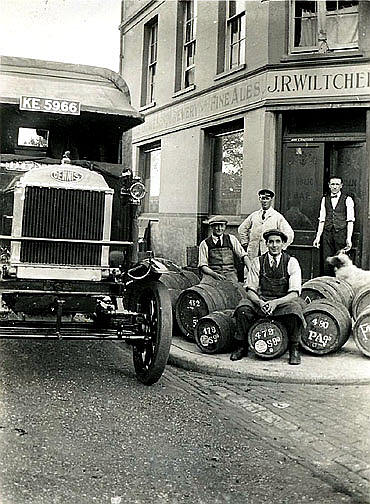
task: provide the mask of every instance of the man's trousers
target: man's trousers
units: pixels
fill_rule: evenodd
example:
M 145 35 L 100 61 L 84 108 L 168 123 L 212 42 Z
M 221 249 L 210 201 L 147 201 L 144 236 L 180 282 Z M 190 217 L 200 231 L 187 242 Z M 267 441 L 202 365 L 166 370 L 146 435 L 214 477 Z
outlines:
M 253 323 L 262 318 L 266 318 L 266 314 L 264 314 L 260 308 L 256 306 L 241 306 L 236 309 L 235 314 L 237 330 L 234 338 L 246 346 L 248 345 L 248 332 Z M 303 323 L 297 314 L 291 313 L 290 314 L 284 313 L 285 314 L 274 314 L 267 318 L 275 319 L 282 323 L 287 330 L 289 341 L 294 344 L 300 342 L 300 337 Z M 279 307 L 275 310 L 279 313 Z

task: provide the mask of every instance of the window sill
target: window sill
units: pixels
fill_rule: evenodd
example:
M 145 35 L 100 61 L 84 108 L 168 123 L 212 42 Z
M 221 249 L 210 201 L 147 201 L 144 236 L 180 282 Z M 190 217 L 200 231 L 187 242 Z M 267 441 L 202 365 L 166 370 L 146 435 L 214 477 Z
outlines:
M 142 112 L 148 109 L 152 108 L 156 106 L 156 102 L 154 101 L 153 101 L 149 103 L 141 107 L 140 107 L 139 111 Z
M 360 50 L 356 49 L 349 50 L 342 50 L 334 51 L 326 53 L 310 52 L 304 53 L 292 53 L 288 55 L 284 55 L 280 61 L 283 62 L 312 61 L 331 60 L 338 59 L 342 60 L 345 58 L 362 58 L 363 54 Z
M 194 84 L 186 88 L 184 88 L 180 90 L 175 92 L 172 96 L 174 98 L 176 98 L 182 95 L 192 91 L 196 89 L 196 87 Z
M 244 218 L 238 217 L 240 216 L 230 215 L 222 215 L 228 220 L 227 227 L 234 226 L 238 226 L 243 222 Z M 202 221 L 202 224 L 208 224 L 208 220 L 212 217 L 216 215 L 217 214 L 213 215 L 209 215 L 209 217 Z
M 16 146 L 14 150 L 15 154 L 20 155 L 20 154 L 32 156 L 46 156 L 47 152 L 47 149 L 43 149 L 36 146 Z
M 246 68 L 246 64 L 243 64 L 231 69 L 218 74 L 214 77 L 215 82 L 216 81 L 220 79 L 224 78 L 235 73 L 245 69 Z
M 159 215 L 156 213 L 149 213 L 143 212 L 143 213 L 139 215 L 138 219 L 141 220 L 146 219 L 151 221 L 155 221 L 158 222 L 159 220 Z

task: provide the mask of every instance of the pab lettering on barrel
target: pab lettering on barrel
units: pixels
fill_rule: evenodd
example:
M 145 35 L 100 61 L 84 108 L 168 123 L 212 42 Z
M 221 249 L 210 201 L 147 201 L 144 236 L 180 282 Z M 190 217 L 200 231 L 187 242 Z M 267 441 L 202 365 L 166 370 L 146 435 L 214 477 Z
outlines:
M 370 307 L 361 312 L 356 321 L 353 330 L 353 334 L 355 342 L 360 351 L 365 355 L 370 357 Z
M 302 331 L 301 346 L 311 353 L 319 355 L 327 354 L 338 350 L 346 343 L 350 335 L 351 325 L 351 318 L 349 313 L 345 306 L 339 303 L 323 299 L 312 301 L 303 312 L 308 326 Z

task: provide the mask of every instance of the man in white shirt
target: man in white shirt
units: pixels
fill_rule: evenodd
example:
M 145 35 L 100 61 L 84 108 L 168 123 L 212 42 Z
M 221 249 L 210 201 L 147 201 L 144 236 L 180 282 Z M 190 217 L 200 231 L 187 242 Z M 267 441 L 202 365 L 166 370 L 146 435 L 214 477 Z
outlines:
M 272 208 L 272 200 L 274 197 L 274 192 L 269 189 L 261 189 L 258 193 L 261 208 L 248 216 L 239 227 L 238 231 L 243 248 L 247 251 L 248 257 L 251 260 L 266 252 L 267 250 L 266 242 L 263 238 L 263 233 L 271 229 L 277 229 L 283 232 L 286 236 L 288 240 L 284 244 L 284 249 L 288 247 L 293 241 L 294 237 L 294 231 L 283 215 Z
M 333 269 L 326 261 L 327 257 L 335 255 L 340 250 L 349 251 L 352 247 L 352 237 L 355 218 L 354 209 L 354 202 L 352 198 L 341 191 L 343 184 L 340 177 L 330 177 L 329 184 L 330 193 L 322 198 L 321 202 L 319 218 L 319 224 L 313 246 L 319 248 L 322 236 L 322 252 L 324 264 L 324 275 L 334 275 Z
M 228 220 L 222 216 L 215 216 L 209 219 L 208 223 L 211 228 L 212 232 L 211 236 L 201 242 L 199 248 L 199 259 L 198 266 L 205 277 L 209 276 L 217 280 L 230 280 L 234 282 L 238 282 L 237 271 L 235 264 L 238 259 L 243 260 L 244 264 L 248 264 L 248 260 L 247 255 L 236 237 L 225 233 Z
M 290 344 L 289 364 L 300 364 L 299 344 L 302 327 L 305 323 L 303 315 L 304 302 L 299 296 L 301 289 L 301 269 L 296 258 L 290 256 L 282 248 L 287 242 L 287 236 L 278 229 L 268 230 L 263 235 L 268 251 L 261 256 L 253 259 L 247 278 L 247 298 L 241 300 L 235 311 L 237 330 L 235 338 L 239 343 L 239 347 L 230 356 L 230 360 L 239 360 L 248 353 L 248 332 L 253 323 L 260 318 L 271 317 L 278 319 L 287 327 Z

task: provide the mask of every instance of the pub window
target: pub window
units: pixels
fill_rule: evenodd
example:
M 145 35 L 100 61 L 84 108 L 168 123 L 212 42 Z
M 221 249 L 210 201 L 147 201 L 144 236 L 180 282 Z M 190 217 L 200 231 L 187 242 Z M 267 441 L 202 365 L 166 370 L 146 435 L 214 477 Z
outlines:
M 178 5 L 177 38 L 176 67 L 175 91 L 192 87 L 195 85 L 195 64 L 196 42 L 196 26 L 197 4 L 197 0 L 179 0 Z
M 142 83 L 141 102 L 141 106 L 143 106 L 155 103 L 155 85 L 157 65 L 158 35 L 158 19 L 157 16 L 144 25 L 143 61 Z
M 218 5 L 218 17 L 219 21 L 218 40 L 218 50 L 217 73 L 221 73 L 227 71 L 237 68 L 245 64 L 246 25 L 245 0 L 229 0 L 225 1 L 220 1 Z
M 39 129 L 20 127 L 18 131 L 18 146 L 25 147 L 34 147 L 40 149 L 46 149 L 48 146 L 49 135 L 49 131 L 44 129 Z
M 290 9 L 290 20 L 291 26 L 290 33 L 291 41 L 290 39 L 291 52 L 314 52 L 327 53 L 335 50 L 352 49 L 358 47 L 358 13 L 359 1 L 341 1 L 337 0 L 323 1 L 291 0 Z
M 227 32 L 227 68 L 231 69 L 245 63 L 245 0 L 230 0 L 228 3 Z
M 142 208 L 144 213 L 159 213 L 159 207 L 160 183 L 161 159 L 161 147 L 159 143 L 155 143 L 142 147 L 140 152 L 141 162 L 141 168 L 143 181 L 147 191 L 144 200 Z
M 211 214 L 240 215 L 241 199 L 241 190 L 243 163 L 243 128 L 236 130 L 224 130 L 216 131 L 210 134 L 212 158 L 211 187 Z

